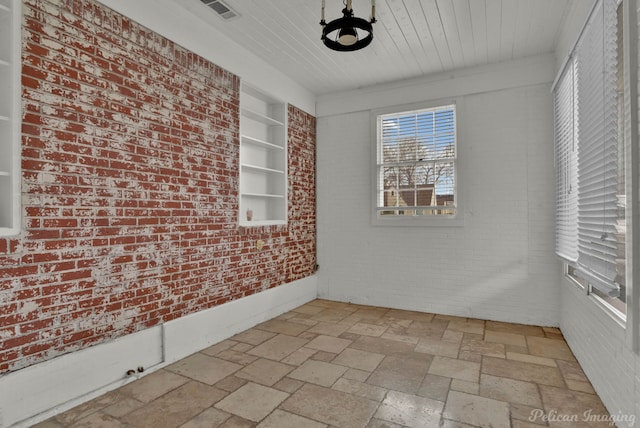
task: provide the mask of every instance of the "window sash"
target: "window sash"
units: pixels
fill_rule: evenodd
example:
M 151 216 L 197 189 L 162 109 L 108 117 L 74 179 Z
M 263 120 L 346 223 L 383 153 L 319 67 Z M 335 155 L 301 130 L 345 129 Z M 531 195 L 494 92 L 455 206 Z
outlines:
M 382 115 L 377 117 L 377 197 L 376 210 L 378 214 L 389 214 L 400 215 L 399 211 L 412 211 L 411 215 L 438 214 L 455 214 L 456 188 L 456 122 L 455 105 L 434 108 Z M 409 215 L 405 212 L 403 216 Z

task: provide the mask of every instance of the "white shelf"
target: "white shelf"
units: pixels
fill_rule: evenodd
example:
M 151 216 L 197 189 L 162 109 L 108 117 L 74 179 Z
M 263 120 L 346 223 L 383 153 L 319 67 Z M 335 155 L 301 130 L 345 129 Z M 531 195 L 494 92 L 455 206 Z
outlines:
M 286 172 L 285 171 L 277 169 L 268 168 L 260 166 L 248 164 L 242 164 L 241 166 L 246 169 L 249 169 L 257 171 L 271 173 L 279 174 L 283 174 Z
M 285 148 L 283 147 L 275 144 L 256 138 L 247 135 L 243 135 L 241 136 L 243 143 L 247 143 L 259 146 L 265 147 L 276 150 L 282 150 Z
M 11 65 L 11 63 L 5 60 L 0 59 L 0 66 L 2 66 L 6 67 Z
M 0 121 L 9 121 L 10 118 L 8 116 L 4 116 L 0 115 Z
M 284 126 L 284 123 L 264 114 L 248 109 L 242 109 L 242 115 L 248 118 L 259 122 L 269 126 Z
M 248 84 L 243 84 L 242 91 L 245 94 L 256 99 L 257 99 L 266 104 L 272 104 L 282 102 L 268 95 L 262 91 Z
M 253 220 L 251 221 L 241 221 L 240 220 L 239 225 L 245 227 L 265 226 L 276 225 L 282 225 L 286 224 L 286 220 Z
M 241 193 L 241 196 L 256 198 L 264 198 L 281 199 L 285 197 L 284 195 L 280 194 L 275 194 L 255 193 Z
M 240 172 L 239 224 L 245 226 L 257 226 L 275 224 L 287 224 L 287 194 L 288 190 L 287 173 L 287 104 L 261 90 L 242 82 L 240 98 Z M 252 212 L 253 220 L 246 220 L 248 210 Z
M 10 8 L 2 4 L 0 4 L 0 12 L 10 12 Z
M 9 176 L 10 174 L 9 172 L 5 171 L 0 171 L 0 176 Z

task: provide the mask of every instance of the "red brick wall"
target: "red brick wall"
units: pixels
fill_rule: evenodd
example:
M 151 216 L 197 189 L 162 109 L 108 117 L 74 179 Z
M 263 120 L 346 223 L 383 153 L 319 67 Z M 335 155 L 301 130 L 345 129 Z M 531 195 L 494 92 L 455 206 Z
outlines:
M 239 81 L 238 77 L 103 6 L 90 0 L 24 1 L 23 48 L 23 133 L 22 172 L 23 234 L 10 239 L 0 239 L 0 372 L 15 370 L 66 353 L 109 340 L 310 275 L 315 266 L 315 118 L 295 108 L 289 108 L 289 225 L 237 229 L 238 173 Z M 266 244 L 259 252 L 255 244 L 259 238 Z

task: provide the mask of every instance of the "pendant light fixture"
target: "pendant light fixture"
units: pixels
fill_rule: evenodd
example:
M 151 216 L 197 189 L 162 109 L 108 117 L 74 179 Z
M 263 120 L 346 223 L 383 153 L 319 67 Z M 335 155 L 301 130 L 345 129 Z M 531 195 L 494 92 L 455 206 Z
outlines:
M 320 25 L 322 26 L 322 41 L 328 48 L 338 51 L 353 51 L 361 49 L 369 45 L 373 39 L 373 29 L 372 24 L 376 22 L 375 15 L 375 0 L 371 0 L 371 16 L 369 21 L 353 16 L 352 0 L 344 0 L 345 7 L 342 11 L 343 17 L 334 20 L 328 23 L 325 20 L 325 0 L 322 0 L 322 9 Z M 358 30 L 367 34 L 361 37 Z

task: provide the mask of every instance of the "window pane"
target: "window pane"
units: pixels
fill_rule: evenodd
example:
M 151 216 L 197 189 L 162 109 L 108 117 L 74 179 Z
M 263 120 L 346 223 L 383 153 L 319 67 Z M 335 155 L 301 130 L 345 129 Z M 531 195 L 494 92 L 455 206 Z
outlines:
M 393 190 L 386 190 L 383 192 L 384 196 L 384 207 L 395 207 L 400 206 L 399 201 L 399 196 L 397 191 Z
M 455 130 L 455 111 L 453 106 L 379 116 L 378 159 L 380 163 L 379 181 L 383 186 L 383 195 L 378 200 L 378 207 L 407 207 L 407 209 L 388 211 L 379 210 L 379 215 L 414 215 L 455 214 L 455 161 L 456 157 L 455 146 L 456 141 Z M 420 207 L 445 206 L 451 207 L 446 210 L 420 209 Z
M 416 187 L 417 206 L 429 206 L 433 205 L 434 190 L 433 186 L 422 186 L 417 188 Z
M 436 193 L 438 200 L 445 201 L 449 201 L 453 202 L 454 196 L 455 183 L 454 166 L 453 162 L 446 162 L 444 163 L 437 163 L 435 166 L 435 175 Z
M 431 188 L 433 188 L 434 182 L 434 163 L 427 163 L 423 164 L 417 164 L 415 167 L 415 173 L 416 185 L 423 186 L 427 185 Z
M 383 170 L 383 182 L 384 190 L 393 190 L 398 188 L 398 169 L 395 167 L 384 167 Z
M 383 163 L 394 163 L 398 161 L 398 153 L 397 144 L 385 144 L 383 148 L 382 164 Z

